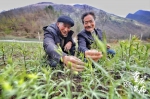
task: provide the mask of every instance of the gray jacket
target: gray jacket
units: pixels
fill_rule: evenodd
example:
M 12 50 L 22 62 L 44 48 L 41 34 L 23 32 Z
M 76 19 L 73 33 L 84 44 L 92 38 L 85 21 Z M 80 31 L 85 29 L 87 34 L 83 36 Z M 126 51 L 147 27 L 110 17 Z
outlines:
M 91 33 L 85 30 L 83 30 L 77 35 L 78 37 L 78 49 L 79 51 L 84 53 L 85 51 L 90 49 L 91 44 L 93 43 L 94 39 L 91 34 Z M 99 39 L 102 40 L 102 31 L 99 29 L 95 29 L 95 32 Z
M 73 43 L 72 45 L 71 52 L 73 49 L 74 46 L 75 48 L 75 44 L 72 38 L 73 32 L 74 31 L 71 31 L 69 32 L 67 37 L 66 38 L 62 38 L 64 37 L 62 36 L 59 29 L 56 24 L 50 24 L 52 25 L 43 27 L 44 32 L 44 36 L 43 45 L 45 51 L 48 56 L 49 59 L 52 59 L 58 62 L 60 62 L 60 58 L 65 55 L 68 54 L 68 53 L 64 51 L 64 46 L 67 42 L 71 41 Z M 60 46 L 63 51 L 64 52 L 60 55 L 59 53 L 57 53 L 58 46 L 56 45 L 60 45 Z M 62 39 L 64 39 L 64 43 L 62 46 Z

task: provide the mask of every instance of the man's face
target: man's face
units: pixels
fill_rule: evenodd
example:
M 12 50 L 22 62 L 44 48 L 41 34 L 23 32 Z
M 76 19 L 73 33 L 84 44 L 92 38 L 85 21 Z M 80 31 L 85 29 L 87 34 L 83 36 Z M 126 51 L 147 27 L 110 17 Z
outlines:
M 67 36 L 69 31 L 70 31 L 71 25 L 69 24 L 64 23 L 60 22 L 58 22 L 57 25 L 62 35 L 65 37 Z
M 85 30 L 90 32 L 94 31 L 95 25 L 95 21 L 92 15 L 88 15 L 86 16 L 85 16 L 83 20 L 84 24 L 84 26 Z

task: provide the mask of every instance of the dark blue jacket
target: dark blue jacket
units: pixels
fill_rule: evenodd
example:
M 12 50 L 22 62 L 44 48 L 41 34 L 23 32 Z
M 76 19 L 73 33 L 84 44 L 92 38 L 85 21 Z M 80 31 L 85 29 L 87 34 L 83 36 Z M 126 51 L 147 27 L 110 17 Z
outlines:
M 94 38 L 93 38 L 91 33 L 85 30 L 83 30 L 77 35 L 78 37 L 78 49 L 79 51 L 84 53 L 85 51 L 90 49 L 90 47 L 94 40 Z M 101 41 L 102 39 L 102 31 L 99 29 L 94 29 L 96 33 L 96 34 Z
M 60 58 L 65 55 L 68 54 L 68 53 L 64 51 L 64 46 L 61 46 L 62 44 L 61 45 L 63 37 L 64 36 L 62 36 L 58 27 L 56 24 L 50 24 L 52 25 L 43 27 L 44 32 L 44 36 L 43 45 L 45 51 L 48 56 L 48 59 L 51 60 L 51 59 L 56 61 L 59 62 L 60 62 Z M 65 40 L 64 45 L 68 42 L 71 41 L 73 43 L 72 46 L 71 50 L 74 50 L 72 49 L 75 45 L 75 44 L 72 38 L 73 32 L 74 31 L 71 31 L 67 34 L 69 35 L 65 38 L 64 38 Z M 58 54 L 56 50 L 58 49 L 58 45 L 60 45 L 62 49 L 63 51 L 62 55 Z

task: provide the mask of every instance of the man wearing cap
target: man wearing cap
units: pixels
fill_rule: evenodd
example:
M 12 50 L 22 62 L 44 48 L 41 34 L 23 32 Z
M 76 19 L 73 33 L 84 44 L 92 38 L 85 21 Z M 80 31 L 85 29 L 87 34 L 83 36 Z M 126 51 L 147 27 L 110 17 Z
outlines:
M 97 61 L 102 57 L 102 53 L 97 51 L 98 50 L 91 50 L 91 44 L 95 41 L 92 35 L 95 34 L 101 41 L 102 39 L 102 33 L 100 29 L 96 28 L 95 27 L 95 21 L 96 17 L 94 13 L 92 12 L 85 12 L 82 16 L 81 18 L 84 28 L 78 35 L 78 47 L 79 45 L 78 49 L 79 51 L 84 53 L 85 55 L 85 57 L 89 57 L 96 61 Z M 115 55 L 115 51 L 111 49 L 110 50 L 110 46 L 111 45 L 107 44 L 107 53 L 113 56 Z
M 70 56 L 75 54 L 75 44 L 72 38 L 72 36 L 74 32 L 71 30 L 69 29 L 74 26 L 74 22 L 70 17 L 66 16 L 60 16 L 55 24 L 52 24 L 48 26 L 43 27 L 44 32 L 44 36 L 43 45 L 45 51 L 48 56 L 48 61 L 50 66 L 52 67 L 56 67 L 58 63 L 64 63 L 66 67 L 67 66 L 71 63 L 71 69 L 75 70 L 76 71 L 82 71 L 84 68 L 84 63 L 79 59 L 74 56 Z M 60 53 L 58 53 L 58 49 L 61 48 L 62 52 Z

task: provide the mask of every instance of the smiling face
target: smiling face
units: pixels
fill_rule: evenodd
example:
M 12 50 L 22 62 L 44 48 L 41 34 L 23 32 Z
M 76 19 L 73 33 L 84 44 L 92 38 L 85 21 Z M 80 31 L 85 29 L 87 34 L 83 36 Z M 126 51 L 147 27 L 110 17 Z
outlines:
M 95 21 L 93 16 L 89 14 L 90 15 L 85 16 L 83 20 L 83 22 L 85 30 L 90 32 L 94 31 L 95 25 Z
M 58 22 L 57 25 L 62 35 L 65 37 L 67 36 L 69 31 L 70 31 L 71 25 L 69 24 L 64 23 L 60 22 Z

